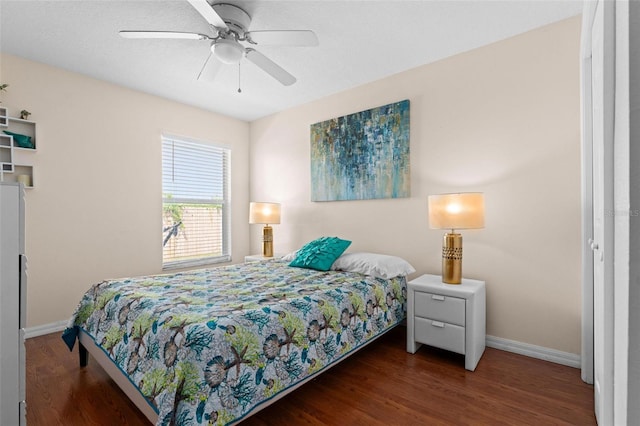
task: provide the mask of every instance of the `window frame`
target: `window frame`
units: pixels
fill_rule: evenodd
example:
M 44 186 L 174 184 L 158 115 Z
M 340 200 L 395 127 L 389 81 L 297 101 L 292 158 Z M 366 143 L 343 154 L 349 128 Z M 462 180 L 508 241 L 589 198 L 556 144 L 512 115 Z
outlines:
M 165 206 L 170 199 L 172 203 L 180 203 L 222 206 L 222 216 L 221 220 L 222 224 L 222 254 L 218 256 L 203 256 L 195 259 L 181 260 L 164 261 L 164 244 L 162 247 L 162 270 L 180 269 L 225 263 L 231 261 L 231 192 L 230 188 L 231 174 L 231 158 L 232 152 L 231 147 L 225 144 L 211 142 L 173 134 L 165 133 L 161 133 L 161 187 L 162 210 L 161 215 L 164 215 Z M 204 200 L 195 198 L 181 197 L 165 197 L 164 186 L 164 175 L 165 171 L 164 162 L 164 149 L 165 143 L 176 142 L 184 142 L 190 144 L 197 144 L 215 148 L 221 151 L 223 155 L 223 164 L 222 181 L 223 199 Z M 164 242 L 165 237 L 165 233 L 163 230 L 161 241 Z

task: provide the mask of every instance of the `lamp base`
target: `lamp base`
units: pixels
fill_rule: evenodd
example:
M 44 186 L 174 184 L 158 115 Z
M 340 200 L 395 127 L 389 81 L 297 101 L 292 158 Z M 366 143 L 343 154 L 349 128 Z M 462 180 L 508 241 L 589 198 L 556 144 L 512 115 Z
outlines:
M 273 239 L 272 226 L 266 225 L 263 229 L 263 253 L 262 253 L 264 257 L 273 257 Z
M 462 276 L 461 270 L 462 262 L 462 235 L 453 232 L 444 234 L 442 253 L 442 279 L 444 283 L 451 284 L 461 284 Z

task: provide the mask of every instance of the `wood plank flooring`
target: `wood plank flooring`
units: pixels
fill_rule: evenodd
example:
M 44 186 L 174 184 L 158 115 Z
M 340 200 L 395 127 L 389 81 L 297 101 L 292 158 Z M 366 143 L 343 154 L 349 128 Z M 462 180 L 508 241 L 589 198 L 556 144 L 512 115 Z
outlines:
M 581 381 L 579 370 L 490 348 L 486 350 L 475 372 L 464 370 L 464 356 L 424 346 L 413 356 L 405 351 L 405 327 L 398 327 L 367 347 L 282 399 L 244 421 L 242 426 L 279 425 L 591 425 L 596 425 L 593 410 L 593 387 Z M 28 426 L 145 425 L 150 424 L 91 358 L 88 367 L 81 369 L 78 364 L 77 344 L 71 354 L 58 333 L 27 339 L 27 422 Z

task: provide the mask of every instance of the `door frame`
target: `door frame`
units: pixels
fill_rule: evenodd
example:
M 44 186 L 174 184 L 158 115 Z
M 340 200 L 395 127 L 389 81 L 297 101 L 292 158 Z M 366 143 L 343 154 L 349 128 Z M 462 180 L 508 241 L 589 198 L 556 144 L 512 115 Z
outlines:
M 631 115 L 630 108 L 630 6 L 628 1 L 615 1 L 614 6 L 615 67 L 614 76 L 615 85 L 614 98 L 614 211 L 622 214 L 614 214 L 614 248 L 615 252 L 614 269 L 614 382 L 614 424 L 626 425 L 628 417 L 629 395 L 629 349 L 630 269 L 631 249 L 630 222 L 634 214 L 631 209 L 630 119 Z
M 581 56 L 581 98 L 582 196 L 582 340 L 581 375 L 586 383 L 594 383 L 594 367 L 593 254 L 589 241 L 593 234 L 592 159 L 592 142 L 591 43 L 591 30 L 598 1 L 609 4 L 613 9 L 613 30 L 605 33 L 612 40 L 605 40 L 605 46 L 610 46 L 609 60 L 614 62 L 613 83 L 605 86 L 605 98 L 612 96 L 611 107 L 614 111 L 612 131 L 613 167 L 610 190 L 613 194 L 613 230 L 609 238 L 613 239 L 612 251 L 613 277 L 608 285 L 612 286 L 614 299 L 613 324 L 613 390 L 612 406 L 609 411 L 613 414 L 612 424 L 626 424 L 628 412 L 629 321 L 630 227 L 631 210 L 630 195 L 630 97 L 629 53 L 630 21 L 629 3 L 623 1 L 612 1 L 599 0 L 592 2 L 585 2 L 582 19 Z

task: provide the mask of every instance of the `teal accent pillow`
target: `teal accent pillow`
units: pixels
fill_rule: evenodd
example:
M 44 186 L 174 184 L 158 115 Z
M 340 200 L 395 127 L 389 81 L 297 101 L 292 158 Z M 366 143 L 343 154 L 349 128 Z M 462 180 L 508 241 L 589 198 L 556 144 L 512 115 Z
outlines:
M 34 147 L 31 136 L 24 135 L 4 130 L 3 132 L 8 135 L 13 136 L 14 141 L 17 145 L 18 146 L 24 148 L 29 148 L 33 149 Z
M 328 271 L 334 262 L 350 245 L 351 241 L 340 239 L 336 237 L 321 237 L 306 244 L 297 252 L 294 260 L 288 265 L 294 267 L 298 267 L 323 271 Z

